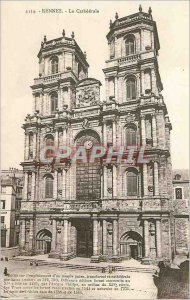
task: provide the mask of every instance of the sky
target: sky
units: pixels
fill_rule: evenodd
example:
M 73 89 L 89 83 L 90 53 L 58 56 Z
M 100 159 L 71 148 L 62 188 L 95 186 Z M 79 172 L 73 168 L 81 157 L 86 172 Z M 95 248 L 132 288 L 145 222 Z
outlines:
M 157 22 L 158 33 L 161 47 L 158 58 L 160 74 L 164 88 L 163 94 L 173 128 L 171 132 L 171 150 L 173 169 L 189 168 L 189 42 L 189 1 L 183 1 L 26 1 L 1 1 L 1 8 L 1 131 L 1 168 L 6 170 L 10 167 L 21 168 L 20 164 L 24 156 L 24 131 L 21 127 L 27 114 L 32 112 L 32 92 L 30 87 L 33 83 L 33 79 L 39 75 L 37 55 L 44 35 L 49 39 L 60 37 L 64 28 L 67 36 L 70 37 L 73 30 L 75 33 L 75 39 L 83 51 L 87 51 L 87 60 L 90 65 L 89 76 L 99 79 L 102 83 L 102 97 L 104 97 L 105 84 L 104 75 L 102 70 L 105 66 L 105 62 L 108 58 L 108 48 L 106 36 L 109 30 L 109 22 L 111 18 L 114 22 L 116 12 L 122 17 L 138 12 L 138 7 L 141 3 L 144 12 L 148 12 L 149 5 L 151 6 L 153 19 Z M 43 9 L 56 8 L 63 10 L 63 14 L 38 13 Z M 76 9 L 97 9 L 100 13 L 77 13 Z M 36 13 L 26 13 L 26 10 L 36 10 Z M 69 14 L 69 9 L 75 11 Z

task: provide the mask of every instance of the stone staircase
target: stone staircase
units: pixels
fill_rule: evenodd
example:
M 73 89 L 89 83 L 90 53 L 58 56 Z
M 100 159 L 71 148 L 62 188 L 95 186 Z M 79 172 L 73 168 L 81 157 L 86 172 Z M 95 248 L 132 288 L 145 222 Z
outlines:
M 157 268 L 154 266 L 142 266 L 139 262 L 139 266 L 136 264 L 132 266 L 128 265 L 113 263 L 95 263 L 97 264 L 89 263 L 85 263 L 87 264 L 81 263 L 77 263 L 70 261 L 69 263 L 64 261 L 59 261 L 59 262 L 46 259 L 42 259 L 25 257 L 18 257 L 20 256 L 12 258 L 15 261 L 26 261 L 30 264 L 40 266 L 45 266 L 57 268 L 67 268 L 72 269 L 87 270 L 91 270 L 98 271 L 104 273 L 106 272 L 111 273 L 114 271 L 120 271 L 135 272 L 150 273 L 154 274 L 156 272 Z

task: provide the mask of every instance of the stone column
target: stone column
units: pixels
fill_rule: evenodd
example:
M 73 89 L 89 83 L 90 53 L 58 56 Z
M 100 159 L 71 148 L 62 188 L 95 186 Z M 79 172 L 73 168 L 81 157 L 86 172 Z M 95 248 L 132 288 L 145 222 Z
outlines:
M 54 170 L 54 174 L 53 187 L 53 197 L 56 201 L 57 198 L 58 188 L 58 173 L 57 175 L 58 171 L 56 170 Z
M 104 193 L 104 198 L 107 198 L 107 167 L 105 164 L 103 167 L 103 179 Z
M 70 237 L 71 231 L 71 221 L 68 220 L 68 234 L 67 232 L 68 236 L 68 246 L 67 250 L 70 255 L 71 252 L 71 235 Z
M 161 236 L 161 220 L 159 219 L 157 220 L 156 221 L 156 246 L 157 256 L 159 259 L 162 255 L 162 251 Z
M 113 221 L 113 256 L 118 256 L 118 221 L 119 220 L 115 219 Z
M 29 156 L 29 135 L 27 132 L 25 135 L 25 158 L 24 156 L 25 160 L 28 160 Z
M 66 217 L 63 221 L 62 234 L 62 254 L 60 255 L 60 259 L 63 260 L 68 260 L 69 256 L 68 258 L 69 251 L 68 253 L 70 247 L 69 246 L 69 234 L 71 234 L 67 231 L 69 231 L 69 221 Z
M 105 121 L 103 123 L 103 139 L 104 147 L 107 148 L 107 125 Z
M 24 249 L 25 247 L 25 234 L 26 224 L 26 220 L 24 219 L 21 220 L 21 223 L 20 232 L 21 230 L 20 235 L 20 245 L 21 249 Z
M 113 147 L 116 147 L 116 121 L 114 120 L 112 124 L 112 135 Z
M 25 200 L 26 202 L 27 198 L 28 186 L 28 173 L 26 172 L 24 172 L 24 181 L 23 196 L 23 200 Z
M 152 131 L 153 143 L 153 147 L 157 147 L 157 137 L 156 122 L 156 117 L 154 113 L 152 116 Z
M 141 138 L 142 146 L 146 146 L 146 136 L 145 121 L 145 116 L 141 116 Z
M 68 220 L 66 219 L 64 219 L 64 229 L 63 244 L 63 253 L 66 254 L 68 253 Z
M 105 79 L 106 89 L 106 101 L 110 100 L 109 99 L 109 83 L 108 78 Z
M 43 116 L 44 112 L 44 104 L 43 93 L 41 93 L 40 96 L 40 112 Z
M 145 254 L 145 258 L 148 258 L 149 256 L 150 249 L 149 244 L 149 224 L 148 220 L 144 220 L 144 248 L 145 246 L 144 250 Z
M 98 220 L 99 219 L 95 218 L 93 220 L 93 256 L 91 258 L 91 262 L 99 262 L 99 258 L 98 243 L 99 242 L 98 235 L 99 234 L 98 231 Z
M 67 131 L 66 127 L 67 126 L 63 127 L 63 139 L 62 143 L 63 141 L 63 146 L 66 146 L 67 142 L 66 140 L 67 136 L 67 132 L 65 131 Z
M 37 158 L 36 157 L 37 142 L 37 134 L 38 133 L 34 132 L 33 137 L 33 159 Z
M 159 194 L 159 185 L 158 170 L 158 164 L 155 160 L 154 165 L 154 196 L 158 196 Z
M 32 253 L 33 249 L 34 251 L 33 247 L 33 243 L 34 229 L 34 220 L 32 219 L 30 219 L 30 224 L 29 239 L 29 249 Z
M 141 94 L 145 95 L 144 94 L 145 92 L 144 83 L 144 70 L 141 70 Z
M 107 256 L 107 220 L 103 220 L 102 226 L 103 224 L 102 228 L 103 234 L 102 242 L 103 240 L 103 255 L 106 256 Z
M 118 97 L 119 99 L 118 94 L 118 78 L 119 77 L 115 76 L 115 98 L 116 102 L 119 102 L 119 100 Z
M 55 148 L 58 148 L 59 146 L 59 131 L 60 130 L 56 129 L 55 134 Z
M 69 188 L 69 195 L 70 199 L 73 199 L 73 187 L 74 183 L 73 178 L 74 164 L 72 164 L 70 165 L 69 178 L 69 183 L 70 181 Z
M 51 248 L 51 252 L 55 252 L 56 250 L 57 236 L 57 222 L 54 218 L 52 221 L 52 239 Z
M 64 169 L 62 169 L 62 198 L 65 199 L 66 199 L 66 170 Z
M 143 183 L 144 197 L 148 196 L 148 177 L 147 168 L 147 164 L 144 163 L 143 166 Z
M 71 99 L 72 95 L 72 91 L 70 86 L 68 86 L 68 89 L 67 100 L 66 104 L 68 105 L 68 109 L 72 108 L 71 107 L 71 105 L 72 97 Z
M 151 77 L 152 91 L 155 95 L 156 93 L 156 80 L 155 71 L 153 67 L 151 70 Z
M 112 182 L 113 186 L 113 197 L 117 197 L 117 166 L 114 164 L 113 163 L 112 170 L 112 174 L 113 178 L 112 176 L 113 184 Z
M 59 96 L 58 107 L 61 112 L 63 109 L 63 91 L 61 87 L 59 91 Z
M 35 201 L 35 196 L 36 182 L 36 172 L 33 171 L 32 173 L 31 188 L 31 201 Z

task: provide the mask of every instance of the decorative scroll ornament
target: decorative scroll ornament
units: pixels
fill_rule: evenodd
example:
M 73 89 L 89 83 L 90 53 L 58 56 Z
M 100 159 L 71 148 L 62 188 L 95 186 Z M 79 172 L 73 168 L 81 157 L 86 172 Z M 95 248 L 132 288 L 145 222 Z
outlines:
M 83 128 L 85 129 L 90 128 L 90 124 L 88 119 L 86 118 L 84 118 L 82 125 Z
M 62 195 L 62 190 L 60 189 L 58 189 L 58 194 L 61 195 Z
M 55 130 L 48 124 L 44 125 L 46 126 L 45 129 L 46 133 L 53 132 Z
M 77 107 L 83 107 L 87 106 L 96 105 L 100 103 L 99 98 L 99 87 L 86 87 L 77 92 L 76 99 L 77 103 L 78 103 Z
M 51 173 L 52 171 L 52 167 L 49 163 L 47 166 L 46 164 L 44 168 L 46 172 L 47 173 Z
M 108 188 L 107 190 L 109 194 L 111 194 L 113 190 L 112 188 Z
M 71 163 L 72 162 L 68 161 L 65 163 L 64 170 L 67 172 L 68 171 L 71 165 Z
M 126 122 L 129 123 L 136 121 L 135 120 L 135 115 L 130 113 L 128 113 L 125 119 Z
M 134 157 L 129 161 L 131 162 L 126 163 L 131 166 L 135 166 L 136 164 L 136 158 Z

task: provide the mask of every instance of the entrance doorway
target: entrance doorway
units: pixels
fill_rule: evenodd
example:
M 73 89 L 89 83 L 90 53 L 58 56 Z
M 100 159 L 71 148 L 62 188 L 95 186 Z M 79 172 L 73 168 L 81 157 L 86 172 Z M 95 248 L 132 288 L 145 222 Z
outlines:
M 138 260 L 138 246 L 136 245 L 130 245 L 131 258 Z
M 92 225 L 90 221 L 91 220 L 78 220 L 76 222 L 77 238 L 77 256 L 80 257 L 84 257 L 88 258 L 92 256 L 93 248 L 92 229 Z
M 138 233 L 134 231 L 128 231 L 121 237 L 120 244 L 120 252 L 121 256 L 128 258 L 132 258 L 136 260 L 141 260 L 142 258 L 142 236 Z
M 46 254 L 50 253 L 51 249 L 51 247 L 52 235 L 50 231 L 46 229 L 43 229 L 39 231 L 36 237 L 36 245 L 38 253 Z
M 51 241 L 46 241 L 46 253 L 49 254 L 51 250 Z

